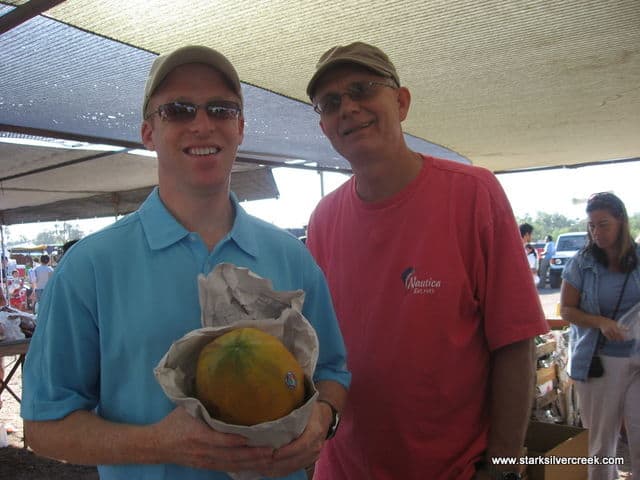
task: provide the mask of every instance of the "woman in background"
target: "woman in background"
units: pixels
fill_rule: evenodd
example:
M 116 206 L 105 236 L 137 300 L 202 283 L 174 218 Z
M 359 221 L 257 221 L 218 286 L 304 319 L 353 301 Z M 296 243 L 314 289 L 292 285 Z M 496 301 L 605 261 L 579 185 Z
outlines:
M 584 426 L 589 429 L 589 455 L 601 458 L 615 457 L 618 435 L 623 424 L 627 430 L 633 479 L 640 479 L 640 355 L 634 354 L 635 340 L 627 338 L 625 330 L 618 325 L 617 320 L 640 301 L 640 269 L 638 259 L 638 248 L 631 236 L 626 208 L 617 196 L 606 192 L 594 194 L 589 198 L 586 209 L 588 217 L 588 244 L 568 262 L 564 270 L 561 291 L 561 317 L 571 323 L 568 372 L 570 377 L 575 380 L 580 412 Z M 615 465 L 589 465 L 589 480 L 613 480 L 619 477 Z

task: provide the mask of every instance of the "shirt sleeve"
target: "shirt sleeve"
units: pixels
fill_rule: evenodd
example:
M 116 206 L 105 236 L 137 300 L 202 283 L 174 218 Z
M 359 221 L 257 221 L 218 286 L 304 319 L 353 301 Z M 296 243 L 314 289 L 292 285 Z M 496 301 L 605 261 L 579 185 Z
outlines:
M 347 361 L 346 350 L 343 339 L 337 320 L 326 281 L 322 272 L 309 256 L 307 271 L 308 280 L 304 281 L 307 285 L 303 310 L 303 314 L 313 326 L 318 337 L 319 345 L 319 356 L 313 381 L 328 380 L 333 380 L 348 388 L 351 380 L 351 375 L 347 368 L 346 359 Z
M 479 277 L 481 306 L 483 310 L 485 336 L 490 350 L 494 350 L 503 346 L 530 338 L 548 331 L 548 327 L 526 257 L 523 253 L 522 242 L 514 216 L 505 194 L 497 181 L 489 183 L 489 199 L 484 200 L 488 213 L 483 216 L 488 219 L 482 232 L 480 257 L 484 259 L 481 265 Z
M 96 284 L 87 277 L 88 268 L 80 269 L 70 276 L 67 268 L 69 261 L 53 274 L 39 307 L 38 325 L 32 338 L 23 371 L 23 396 L 21 406 L 21 416 L 28 420 L 53 420 L 62 418 L 77 410 L 92 410 L 97 406 L 99 390 L 99 349 L 98 330 L 87 301 L 94 295 L 90 286 Z
M 562 275 L 562 279 L 568 283 L 579 291 L 582 291 L 583 287 L 583 282 L 582 273 L 580 267 L 580 260 L 579 258 L 580 252 L 569 259 L 563 270 Z

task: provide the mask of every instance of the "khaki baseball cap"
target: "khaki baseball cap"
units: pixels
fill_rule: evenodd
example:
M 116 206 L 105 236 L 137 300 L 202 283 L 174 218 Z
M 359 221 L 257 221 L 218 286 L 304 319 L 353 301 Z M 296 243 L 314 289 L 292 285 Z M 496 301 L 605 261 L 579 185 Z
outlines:
M 203 46 L 194 46 L 192 45 L 179 48 L 171 52 L 158 56 L 154 61 L 150 69 L 144 92 L 143 113 L 144 117 L 149 100 L 155 91 L 170 72 L 181 65 L 193 63 L 200 63 L 208 65 L 220 72 L 230 87 L 239 97 L 242 104 L 242 94 L 240 82 L 238 75 L 234 67 L 226 57 L 216 50 Z
M 316 66 L 316 71 L 309 82 L 306 91 L 309 97 L 313 98 L 316 86 L 321 76 L 334 66 L 342 64 L 355 64 L 366 68 L 384 77 L 392 78 L 395 82 L 397 86 L 400 86 L 400 80 L 394 65 L 385 53 L 377 47 L 361 42 L 355 42 L 345 46 L 336 46 L 331 48 L 322 55 Z

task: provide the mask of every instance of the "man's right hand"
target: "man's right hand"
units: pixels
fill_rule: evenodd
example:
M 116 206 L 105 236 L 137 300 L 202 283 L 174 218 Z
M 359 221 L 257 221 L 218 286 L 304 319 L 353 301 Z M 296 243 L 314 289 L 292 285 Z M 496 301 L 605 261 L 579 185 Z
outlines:
M 268 471 L 271 466 L 272 460 L 273 448 L 267 447 L 251 447 L 247 445 L 247 439 L 239 435 L 218 432 L 202 421 L 194 418 L 182 407 L 178 407 L 165 418 L 153 426 L 153 440 L 157 449 L 158 463 L 174 463 L 191 467 L 229 472 L 249 471 Z

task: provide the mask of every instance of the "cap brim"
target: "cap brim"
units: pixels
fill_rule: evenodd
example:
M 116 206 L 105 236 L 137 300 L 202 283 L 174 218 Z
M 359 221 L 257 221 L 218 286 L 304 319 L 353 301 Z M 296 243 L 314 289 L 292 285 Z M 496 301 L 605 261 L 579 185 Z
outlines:
M 313 95 L 315 92 L 317 84 L 325 73 L 331 69 L 341 65 L 357 65 L 384 77 L 394 78 L 391 74 L 383 69 L 375 67 L 357 58 L 343 57 L 332 61 L 328 62 L 317 69 L 308 84 L 306 91 L 310 99 L 313 99 Z
M 150 98 L 164 80 L 168 74 L 178 67 L 186 64 L 199 63 L 207 65 L 220 72 L 225 81 L 228 85 L 239 97 L 242 104 L 242 95 L 240 81 L 234 67 L 224 55 L 217 51 L 207 47 L 194 45 L 180 48 L 168 54 L 163 59 L 161 55 L 152 66 L 149 75 L 149 80 L 145 88 L 143 108 L 143 114 L 147 107 Z

